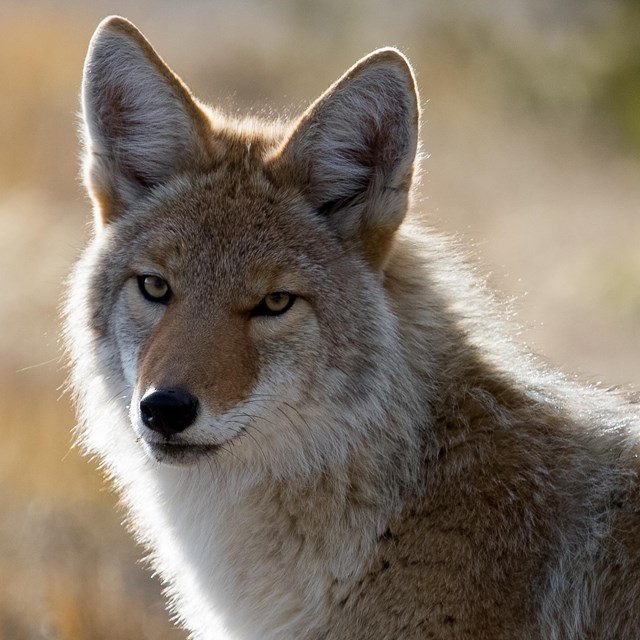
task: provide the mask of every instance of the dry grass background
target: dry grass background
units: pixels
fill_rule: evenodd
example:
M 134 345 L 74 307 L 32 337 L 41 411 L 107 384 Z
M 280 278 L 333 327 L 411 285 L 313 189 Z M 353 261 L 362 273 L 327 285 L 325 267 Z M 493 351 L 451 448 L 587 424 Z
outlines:
M 234 110 L 268 114 L 284 107 L 293 115 L 363 53 L 388 43 L 400 46 L 415 63 L 425 108 L 423 143 L 426 154 L 418 205 L 435 227 L 454 233 L 485 266 L 507 302 L 514 298 L 523 339 L 554 362 L 591 380 L 638 387 L 640 348 L 640 44 L 640 4 L 636 1 L 497 0 L 492 3 L 463 0 L 367 1 L 258 0 L 172 3 L 144 2 L 5 2 L 0 7 L 0 238 L 0 430 L 0 638 L 14 640 L 165 639 L 186 637 L 168 623 L 157 583 L 136 563 L 141 554 L 120 525 L 122 516 L 92 463 L 82 458 L 72 444 L 73 412 L 59 390 L 65 375 L 59 358 L 57 308 L 64 279 L 85 238 L 90 209 L 77 181 L 76 110 L 83 57 L 93 28 L 104 15 L 116 12 L 131 17 L 200 97 Z

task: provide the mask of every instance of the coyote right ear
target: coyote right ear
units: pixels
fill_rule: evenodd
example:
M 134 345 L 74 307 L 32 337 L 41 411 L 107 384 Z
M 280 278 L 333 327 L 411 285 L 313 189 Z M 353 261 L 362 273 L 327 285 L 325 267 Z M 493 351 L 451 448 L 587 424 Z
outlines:
M 206 163 L 208 157 L 207 140 L 208 124 L 206 116 L 181 80 L 169 69 L 134 25 L 121 17 L 109 17 L 101 23 L 93 36 L 85 63 L 82 90 L 82 110 L 85 134 L 85 183 L 96 205 L 98 222 L 104 224 L 109 222 L 150 188 L 163 182 L 187 168 Z
M 297 122 L 292 132 L 271 160 L 275 175 L 283 171 L 288 178 L 297 182 L 310 203 L 327 221 L 341 238 L 358 243 L 365 258 L 376 269 L 383 268 L 393 235 L 405 216 L 414 167 L 418 140 L 419 106 L 414 77 L 409 63 L 399 51 L 388 48 L 376 51 L 361 60 L 321 96 Z

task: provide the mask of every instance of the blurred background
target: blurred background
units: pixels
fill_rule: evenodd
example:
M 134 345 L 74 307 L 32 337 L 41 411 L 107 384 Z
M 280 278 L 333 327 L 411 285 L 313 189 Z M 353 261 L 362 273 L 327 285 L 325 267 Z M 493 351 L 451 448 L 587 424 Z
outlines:
M 103 16 L 116 12 L 131 18 L 200 98 L 239 113 L 294 115 L 361 56 L 380 45 L 398 45 L 415 64 L 424 108 L 422 136 L 425 158 L 418 205 L 433 226 L 455 235 L 518 313 L 521 339 L 552 362 L 586 380 L 638 389 L 640 346 L 640 0 L 348 0 L 184 0 L 180 2 L 1 1 L 0 16 L 0 430 L 0 638 L 12 640 L 178 639 L 187 637 L 168 622 L 159 586 L 139 560 L 141 555 L 120 523 L 124 516 L 93 462 L 82 457 L 72 443 L 73 412 L 62 388 L 65 374 L 58 343 L 58 311 L 64 279 L 89 233 L 90 207 L 77 178 L 79 150 L 76 140 L 78 97 L 84 53 L 93 30 Z

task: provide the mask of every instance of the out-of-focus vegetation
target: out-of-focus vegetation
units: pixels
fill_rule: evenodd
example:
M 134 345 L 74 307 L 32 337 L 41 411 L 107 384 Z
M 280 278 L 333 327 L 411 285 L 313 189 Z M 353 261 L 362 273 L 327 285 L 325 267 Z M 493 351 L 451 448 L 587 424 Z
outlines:
M 463 245 L 478 239 L 477 250 L 508 299 L 515 297 L 524 339 L 562 366 L 597 380 L 637 385 L 640 342 L 640 2 L 636 0 L 494 0 L 411 0 L 402 3 L 380 0 L 162 2 L 4 2 L 0 11 L 0 267 L 3 285 L 0 306 L 0 513 L 0 638 L 15 640 L 162 639 L 186 637 L 168 623 L 158 585 L 136 561 L 141 555 L 119 523 L 123 516 L 92 462 L 82 458 L 72 444 L 73 413 L 60 389 L 64 376 L 59 356 L 57 310 L 64 278 L 87 235 L 90 209 L 78 181 L 77 99 L 84 53 L 93 28 L 105 14 L 117 12 L 131 18 L 200 97 L 228 109 L 268 115 L 285 107 L 292 116 L 359 57 L 379 45 L 399 45 L 415 64 L 424 104 L 423 150 L 432 157 L 425 161 L 417 205 L 435 226 L 459 235 Z

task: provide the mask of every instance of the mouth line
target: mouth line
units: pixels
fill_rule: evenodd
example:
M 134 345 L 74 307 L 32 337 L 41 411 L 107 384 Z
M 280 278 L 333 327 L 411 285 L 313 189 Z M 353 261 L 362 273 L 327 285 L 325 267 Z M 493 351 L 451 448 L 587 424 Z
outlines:
M 192 462 L 201 457 L 214 454 L 222 447 L 219 445 L 211 444 L 207 445 L 189 444 L 180 444 L 168 442 L 154 442 L 144 441 L 144 446 L 156 461 L 183 464 Z

